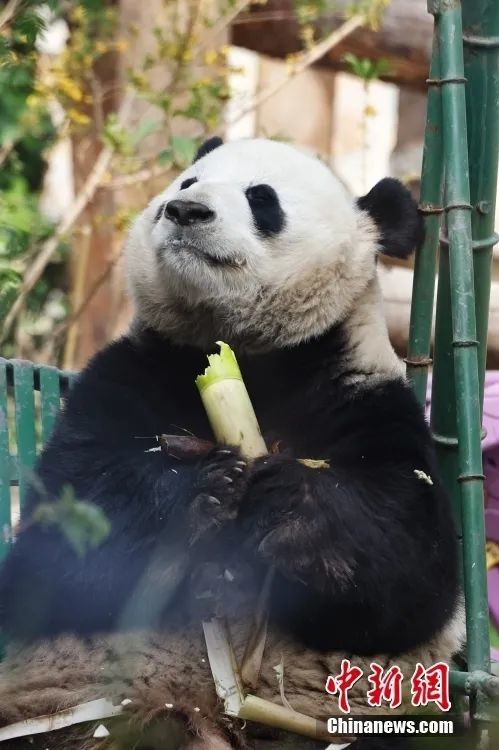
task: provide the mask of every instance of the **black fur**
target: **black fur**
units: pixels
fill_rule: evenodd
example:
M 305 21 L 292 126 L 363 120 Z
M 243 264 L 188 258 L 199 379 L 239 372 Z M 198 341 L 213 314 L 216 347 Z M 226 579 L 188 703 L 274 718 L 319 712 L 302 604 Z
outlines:
M 267 236 L 275 235 L 282 231 L 285 225 L 285 215 L 280 204 L 277 194 L 271 186 L 264 184 L 249 187 L 246 191 L 246 196 L 252 212 L 254 222 L 258 230 L 262 235 Z
M 223 141 L 219 136 L 215 136 L 208 139 L 201 145 L 196 154 L 193 160 L 193 164 L 209 153 L 222 145 L 223 145 Z
M 186 189 L 197 182 L 199 181 L 196 177 L 192 177 L 183 181 L 180 186 L 180 190 L 182 190 Z
M 451 616 L 457 593 L 455 534 L 449 504 L 438 480 L 430 438 L 423 415 L 408 386 L 398 379 L 356 389 L 345 369 L 346 342 L 340 326 L 304 345 L 266 354 L 239 357 L 241 368 L 268 446 L 280 439 L 281 454 L 264 457 L 247 470 L 236 451 L 218 452 L 196 463 L 144 450 L 155 445 L 154 434 L 189 431 L 211 440 L 211 431 L 193 380 L 206 366 L 206 354 L 192 348 L 180 348 L 146 330 L 139 339 L 123 338 L 100 352 L 77 379 L 36 470 L 51 497 L 57 497 L 69 482 L 79 498 L 99 503 L 112 523 L 112 533 L 103 545 L 80 560 L 59 533 L 33 524 L 21 532 L 0 574 L 0 624 L 9 634 L 24 638 L 70 630 L 83 633 L 116 628 L 133 590 L 157 553 L 190 558 L 212 538 L 219 559 L 246 556 L 254 566 L 271 562 L 277 569 L 270 616 L 317 649 L 341 648 L 358 653 L 401 652 L 427 640 Z M 298 457 L 328 459 L 330 469 L 312 469 L 294 461 Z M 150 624 L 145 607 L 134 618 L 132 625 Z M 28 515 L 40 499 L 34 488 L 28 497 Z M 415 476 L 415 468 L 433 477 L 432 487 Z M 165 595 L 163 578 L 157 582 L 156 603 Z M 165 607 L 163 618 L 167 621 L 171 608 Z
M 424 239 L 424 224 L 416 204 L 409 191 L 399 181 L 392 178 L 384 178 L 379 182 L 364 196 L 357 199 L 357 204 L 361 210 L 368 212 L 375 222 L 380 232 L 380 238 L 381 252 L 389 256 L 405 258 L 422 246 Z
M 158 208 L 154 217 L 154 223 L 157 223 L 162 217 L 164 213 L 165 205 L 166 205 L 163 201 Z

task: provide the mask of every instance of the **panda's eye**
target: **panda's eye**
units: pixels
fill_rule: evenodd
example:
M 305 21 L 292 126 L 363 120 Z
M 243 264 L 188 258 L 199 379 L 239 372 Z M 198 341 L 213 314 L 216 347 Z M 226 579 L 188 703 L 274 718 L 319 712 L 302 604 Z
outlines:
M 275 191 L 271 186 L 264 184 L 260 184 L 258 185 L 249 187 L 246 191 L 246 196 L 249 202 L 258 201 L 258 202 L 265 201 L 278 201 L 277 195 Z
M 265 236 L 271 236 L 279 233 L 284 228 L 285 222 L 285 215 L 280 204 L 276 191 L 270 185 L 264 184 L 248 187 L 245 192 L 253 217 L 256 226 L 259 232 Z
M 182 182 L 180 186 L 180 190 L 182 190 L 186 189 L 197 182 L 198 182 L 197 178 L 196 177 L 192 177 L 187 179 Z

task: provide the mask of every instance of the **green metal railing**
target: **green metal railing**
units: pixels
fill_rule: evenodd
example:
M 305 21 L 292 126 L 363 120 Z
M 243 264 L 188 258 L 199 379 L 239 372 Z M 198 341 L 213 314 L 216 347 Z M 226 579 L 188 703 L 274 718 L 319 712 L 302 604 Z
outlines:
M 499 138 L 499 4 L 494 0 L 463 0 L 462 7 L 458 0 L 429 0 L 428 9 L 434 16 L 435 23 L 421 192 L 421 206 L 427 229 L 426 242 L 415 264 L 407 370 L 419 401 L 424 403 L 430 355 L 431 327 L 439 225 L 444 223 L 440 236 L 439 269 L 435 331 L 431 423 L 443 480 L 453 500 L 461 555 L 466 608 L 467 640 L 467 672 L 453 672 L 452 687 L 472 696 L 471 706 L 473 718 L 490 718 L 488 701 L 483 696 L 499 689 L 499 680 L 490 675 L 489 621 L 486 574 L 483 481 L 481 451 L 481 420 L 486 359 L 492 249 L 497 239 L 493 233 Z
M 18 498 L 21 516 L 30 472 L 35 462 L 37 450 L 49 437 L 59 410 L 61 396 L 68 388 L 72 375 L 47 366 L 36 366 L 25 360 L 6 360 L 0 357 L 0 561 L 6 553 L 11 539 L 13 496 L 13 488 L 18 488 Z

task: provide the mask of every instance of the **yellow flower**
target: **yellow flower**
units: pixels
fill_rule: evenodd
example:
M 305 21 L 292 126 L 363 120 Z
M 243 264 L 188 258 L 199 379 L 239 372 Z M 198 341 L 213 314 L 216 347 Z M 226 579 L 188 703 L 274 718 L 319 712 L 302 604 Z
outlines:
M 76 22 L 82 22 L 84 19 L 85 15 L 85 11 L 82 5 L 78 5 L 73 8 L 71 15 L 72 19 Z
M 85 125 L 89 124 L 91 120 L 89 116 L 73 108 L 70 108 L 67 113 L 69 118 L 74 124 L 81 125 Z
M 215 64 L 218 58 L 218 53 L 214 50 L 207 50 L 204 55 L 204 61 L 206 65 L 211 65 Z
M 57 80 L 57 84 L 59 89 L 63 94 L 69 98 L 74 101 L 81 101 L 83 97 L 83 92 L 77 83 L 67 76 L 62 73 Z
M 102 54 L 108 51 L 108 45 L 105 43 L 101 41 L 96 41 L 95 44 L 95 49 L 97 53 L 98 54 Z
M 309 47 L 313 44 L 314 40 L 314 30 L 311 24 L 303 27 L 300 33 L 301 38 L 305 46 Z
M 117 40 L 115 43 L 115 48 L 117 52 L 123 53 L 128 49 L 129 45 L 128 41 L 124 39 L 120 39 L 122 40 Z

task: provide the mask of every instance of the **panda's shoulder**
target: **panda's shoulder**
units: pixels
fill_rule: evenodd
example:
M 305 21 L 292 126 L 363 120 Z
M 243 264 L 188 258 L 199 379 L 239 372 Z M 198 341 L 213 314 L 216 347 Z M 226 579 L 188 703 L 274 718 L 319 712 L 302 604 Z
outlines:
M 147 389 L 156 386 L 166 387 L 173 374 L 180 380 L 193 369 L 192 357 L 181 355 L 171 342 L 152 331 L 145 331 L 139 336 L 127 334 L 110 343 L 92 357 L 82 371 L 76 375 L 70 397 L 81 395 L 82 391 L 98 392 L 104 389 L 137 389 L 147 394 Z

